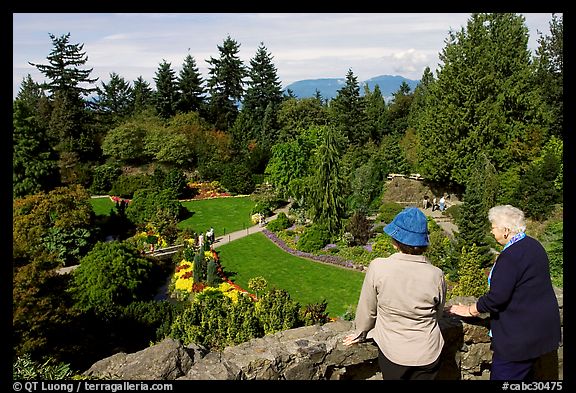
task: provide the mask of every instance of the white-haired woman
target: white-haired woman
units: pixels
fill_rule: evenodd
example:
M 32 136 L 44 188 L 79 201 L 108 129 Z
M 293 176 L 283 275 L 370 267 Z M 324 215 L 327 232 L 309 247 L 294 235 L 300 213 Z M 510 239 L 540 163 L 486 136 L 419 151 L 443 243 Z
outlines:
M 548 256 L 542 245 L 535 239 L 527 235 L 524 214 L 520 209 L 510 205 L 501 205 L 490 208 L 488 218 L 492 226 L 491 232 L 498 243 L 504 246 L 488 276 L 489 292 L 481 296 L 475 304 L 450 306 L 449 312 L 460 316 L 473 317 L 488 311 L 491 316 L 491 347 L 493 351 L 491 374 L 491 380 L 530 380 L 533 376 L 533 367 L 536 360 L 541 356 L 558 349 L 561 339 L 560 315 L 557 301 L 550 277 Z

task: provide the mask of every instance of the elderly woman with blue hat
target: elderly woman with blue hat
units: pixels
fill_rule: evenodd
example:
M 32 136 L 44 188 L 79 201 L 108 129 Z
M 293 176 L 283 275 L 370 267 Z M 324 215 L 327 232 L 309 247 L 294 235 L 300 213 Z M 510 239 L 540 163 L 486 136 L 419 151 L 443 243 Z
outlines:
M 366 273 L 356 311 L 355 323 L 355 331 L 344 338 L 343 343 L 348 346 L 371 337 L 379 348 L 378 362 L 384 379 L 421 380 L 435 379 L 440 365 L 439 359 L 444 343 L 438 321 L 443 316 L 446 292 L 444 274 L 441 269 L 432 265 L 423 254 L 429 244 L 427 218 L 418 208 L 410 207 L 400 212 L 384 229 L 385 233 L 391 236 L 393 245 L 397 252 L 386 258 L 375 258 L 370 264 Z

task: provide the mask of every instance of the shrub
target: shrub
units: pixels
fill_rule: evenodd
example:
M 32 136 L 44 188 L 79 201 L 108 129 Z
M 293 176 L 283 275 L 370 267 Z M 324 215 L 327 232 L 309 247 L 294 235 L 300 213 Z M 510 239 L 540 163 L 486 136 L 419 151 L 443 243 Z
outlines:
M 136 191 L 150 187 L 152 183 L 150 176 L 145 174 L 137 174 L 135 175 L 121 174 L 113 184 L 110 193 L 113 195 L 118 196 L 124 198 L 132 198 Z
M 90 191 L 92 195 L 106 194 L 110 193 L 115 180 L 119 177 L 122 173 L 121 169 L 116 165 L 110 164 L 104 164 L 95 168 L 93 172 L 93 178 L 92 183 L 90 187 Z
M 49 357 L 46 361 L 40 362 L 31 359 L 30 354 L 25 354 L 25 355 L 17 357 L 13 365 L 12 376 L 13 380 L 63 380 L 70 379 L 74 374 L 70 367 L 70 365 L 62 362 L 58 363 L 53 359 Z
M 278 232 L 288 228 L 292 225 L 290 221 L 284 212 L 280 212 L 275 220 L 272 221 L 267 225 L 267 229 L 274 232 Z
M 308 252 L 316 251 L 322 249 L 325 245 L 329 243 L 331 238 L 330 233 L 326 228 L 315 225 L 306 228 L 304 232 L 297 242 L 297 249 L 301 251 Z
M 377 218 L 378 221 L 381 221 L 386 223 L 390 223 L 398 213 L 400 213 L 404 208 L 403 206 L 397 203 L 391 202 L 385 202 L 380 206 L 379 210 L 379 214 Z
M 487 278 L 482 267 L 482 263 L 483 259 L 480 256 L 476 245 L 472 244 L 469 248 L 463 246 L 458 266 L 459 278 L 449 297 L 460 296 L 467 297 L 465 296 L 479 297 L 486 293 L 488 289 L 487 282 Z

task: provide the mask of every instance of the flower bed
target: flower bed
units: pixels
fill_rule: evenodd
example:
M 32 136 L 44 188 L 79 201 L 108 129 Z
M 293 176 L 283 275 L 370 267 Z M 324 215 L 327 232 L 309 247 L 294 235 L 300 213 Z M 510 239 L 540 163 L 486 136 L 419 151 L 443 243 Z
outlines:
M 346 268 L 364 271 L 365 267 L 361 265 L 357 265 L 352 261 L 341 258 L 337 256 L 331 255 L 317 255 L 297 250 L 292 248 L 287 245 L 285 241 L 279 238 L 275 233 L 265 229 L 261 232 L 265 235 L 277 245 L 285 251 L 291 254 L 296 256 L 310 259 L 321 262 L 328 263 L 344 267 Z

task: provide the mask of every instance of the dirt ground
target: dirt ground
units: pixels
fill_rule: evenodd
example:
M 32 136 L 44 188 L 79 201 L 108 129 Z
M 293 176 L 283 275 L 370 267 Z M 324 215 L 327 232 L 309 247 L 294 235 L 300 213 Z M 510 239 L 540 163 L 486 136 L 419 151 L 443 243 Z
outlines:
M 386 189 L 383 196 L 383 201 L 399 203 L 407 206 L 410 205 L 416 206 L 428 216 L 433 217 L 436 222 L 443 228 L 448 235 L 453 236 L 457 229 L 451 217 L 438 210 L 432 211 L 431 206 L 427 209 L 423 209 L 423 202 L 424 196 L 428 196 L 430 204 L 435 196 L 439 202 L 441 195 L 447 195 L 451 196 L 447 200 L 447 207 L 452 205 L 461 203 L 459 196 L 448 189 L 440 189 L 421 180 L 416 180 L 396 177 L 386 183 Z
M 459 197 L 456 193 L 449 189 L 441 188 L 428 183 L 424 180 L 416 180 L 399 177 L 395 177 L 395 178 L 387 182 L 385 186 L 386 188 L 383 198 L 384 202 L 398 202 L 404 204 L 413 204 L 419 207 L 423 207 L 423 202 L 424 196 L 428 196 L 431 202 L 435 196 L 439 200 L 442 195 L 449 195 L 450 197 L 448 201 L 449 203 L 456 204 L 460 203 Z

